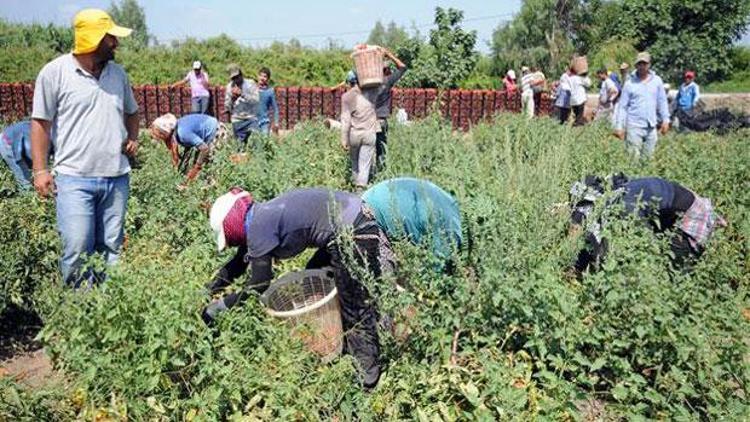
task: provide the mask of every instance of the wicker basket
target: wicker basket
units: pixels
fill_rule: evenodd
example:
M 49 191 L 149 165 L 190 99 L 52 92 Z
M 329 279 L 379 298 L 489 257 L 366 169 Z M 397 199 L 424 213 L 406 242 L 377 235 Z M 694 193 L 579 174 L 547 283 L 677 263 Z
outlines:
M 354 61 L 359 85 L 364 88 L 376 86 L 382 84 L 384 80 L 383 73 L 384 62 L 382 52 L 378 46 L 369 45 L 365 48 L 357 49 L 351 55 Z
M 577 56 L 572 59 L 571 63 L 571 67 L 572 67 L 576 75 L 580 75 L 588 73 L 588 64 L 586 56 Z
M 292 335 L 300 339 L 310 350 L 319 355 L 324 362 L 328 362 L 342 353 L 343 345 L 343 332 L 340 311 L 340 305 L 338 300 L 333 271 L 329 269 L 299 271 L 287 274 L 272 283 L 261 299 L 270 315 L 286 321 L 292 329 Z

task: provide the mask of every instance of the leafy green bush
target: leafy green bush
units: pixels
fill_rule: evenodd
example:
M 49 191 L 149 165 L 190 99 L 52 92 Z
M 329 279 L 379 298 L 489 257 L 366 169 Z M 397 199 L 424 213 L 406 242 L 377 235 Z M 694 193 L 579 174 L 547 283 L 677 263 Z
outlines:
M 108 283 L 85 294 L 60 289 L 52 277 L 27 292 L 42 313 L 46 324 L 41 337 L 57 365 L 68 373 L 70 387 L 50 393 L 22 392 L 22 402 L 48 397 L 35 406 L 9 406 L 9 394 L 0 394 L 0 414 L 10 419 L 71 412 L 86 420 L 96 416 L 201 420 L 230 419 L 392 420 L 399 419 L 443 420 L 570 419 L 589 417 L 584 403 L 599 402 L 607 418 L 700 419 L 745 419 L 750 417 L 746 387 L 750 381 L 748 252 L 750 232 L 747 131 L 720 137 L 711 134 L 669 135 L 660 140 L 655 159 L 647 164 L 632 163 L 606 127 L 563 128 L 548 118 L 529 121 L 519 116 L 503 115 L 466 133 L 455 132 L 436 115 L 408 127 L 394 126 L 389 141 L 389 165 L 377 180 L 403 175 L 428 178 L 456 195 L 461 205 L 467 240 L 454 275 L 435 274 L 428 252 L 408 244 L 394 244 L 400 264 L 398 276 L 410 289 L 399 295 L 391 285 L 372 285 L 382 311 L 400 317 L 410 332 L 407 342 L 382 332 L 384 374 L 379 386 L 369 395 L 358 388 L 349 356 L 323 366 L 253 299 L 219 319 L 216 332 L 204 326 L 198 312 L 209 301 L 202 288 L 228 254 L 217 257 L 205 214 L 211 200 L 233 185 L 244 186 L 260 201 L 300 185 L 348 189 L 347 158 L 337 145 L 337 134 L 312 121 L 282 139 L 272 138 L 243 165 L 229 164 L 230 147 L 219 150 L 211 164 L 183 194 L 174 188 L 183 178 L 172 170 L 165 149 L 144 139 L 139 169 L 134 170 L 126 230 L 129 240 L 120 265 L 110 271 Z M 570 183 L 588 173 L 604 174 L 616 171 L 670 178 L 712 199 L 731 225 L 713 238 L 706 254 L 689 275 L 670 270 L 666 240 L 627 222 L 607 226 L 612 251 L 601 271 L 577 281 L 564 275 L 582 240 L 566 237 L 567 210 L 564 205 Z M 10 193 L 2 202 L 0 233 L 6 251 L 28 258 L 19 265 L 1 266 L 0 279 L 12 279 L 41 257 L 47 270 L 54 268 L 52 254 L 57 248 L 50 209 Z M 299 269 L 305 262 L 299 259 L 280 263 L 280 271 Z M 0 181 L 9 177 L 3 168 Z

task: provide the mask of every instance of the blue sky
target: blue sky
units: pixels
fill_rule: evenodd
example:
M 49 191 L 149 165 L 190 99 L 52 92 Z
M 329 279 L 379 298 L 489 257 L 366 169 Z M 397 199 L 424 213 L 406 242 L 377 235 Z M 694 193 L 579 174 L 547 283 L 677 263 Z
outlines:
M 369 31 L 378 19 L 385 23 L 393 21 L 409 29 L 415 23 L 424 35 L 429 31 L 435 6 L 459 8 L 464 11 L 466 21 L 463 26 L 477 31 L 478 37 L 477 48 L 484 53 L 489 51 L 488 43 L 494 30 L 501 21 L 507 20 L 520 9 L 521 0 L 484 1 L 480 0 L 444 1 L 411 0 L 347 1 L 283 0 L 271 1 L 213 0 L 139 0 L 140 4 L 144 7 L 150 32 L 162 41 L 192 37 L 203 38 L 224 33 L 253 46 L 264 46 L 275 40 L 286 41 L 294 36 L 304 44 L 319 47 L 326 46 L 329 38 L 350 47 L 366 38 Z M 69 24 L 76 11 L 86 7 L 108 8 L 111 0 L 1 0 L 0 16 L 14 22 L 28 22 Z M 750 32 L 741 41 L 746 44 L 750 43 Z
M 234 0 L 139 0 L 145 10 L 149 31 L 160 40 L 181 39 L 187 36 L 203 38 L 224 33 L 251 45 L 265 45 L 276 39 L 285 41 L 295 35 L 304 45 L 325 46 L 329 37 L 348 47 L 365 39 L 376 21 L 381 20 L 384 24 L 393 21 L 409 29 L 414 22 L 424 34 L 428 32 L 436 6 L 460 8 L 465 14 L 464 28 L 477 30 L 478 36 L 477 48 L 485 53 L 493 31 L 502 20 L 507 20 L 520 9 L 521 0 L 485 1 L 479 0 L 445 1 L 408 0 L 348 1 L 280 0 L 266 2 Z M 2 0 L 1 16 L 11 21 L 68 24 L 77 10 L 87 7 L 107 8 L 111 0 Z

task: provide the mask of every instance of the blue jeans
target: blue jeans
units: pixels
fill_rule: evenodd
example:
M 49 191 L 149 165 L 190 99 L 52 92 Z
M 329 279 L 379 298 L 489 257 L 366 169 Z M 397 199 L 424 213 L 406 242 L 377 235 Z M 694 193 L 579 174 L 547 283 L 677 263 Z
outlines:
M 653 155 L 656 147 L 657 139 L 657 130 L 655 127 L 651 128 L 645 128 L 630 126 L 626 127 L 626 149 L 636 158 L 651 158 Z
M 265 135 L 269 135 L 270 133 L 270 120 L 266 119 L 260 121 L 259 126 L 259 130 L 261 134 Z
M 60 259 L 60 265 L 64 283 L 77 288 L 85 281 L 89 286 L 99 277 L 90 268 L 81 273 L 80 266 L 85 257 L 97 252 L 102 254 L 107 265 L 114 265 L 119 258 L 124 236 L 123 229 L 129 193 L 129 174 L 120 176 L 111 178 L 99 177 L 83 177 L 60 175 L 55 176 L 57 217 L 58 230 L 62 240 L 62 255 Z
M 4 142 L 0 141 L 0 155 L 7 164 L 15 179 L 20 190 L 28 190 L 32 188 L 31 177 L 31 171 L 24 161 L 16 161 L 14 157 L 13 158 L 12 146 Z
M 208 110 L 209 102 L 210 97 L 206 96 L 201 97 L 191 97 L 191 112 L 194 114 L 206 114 Z

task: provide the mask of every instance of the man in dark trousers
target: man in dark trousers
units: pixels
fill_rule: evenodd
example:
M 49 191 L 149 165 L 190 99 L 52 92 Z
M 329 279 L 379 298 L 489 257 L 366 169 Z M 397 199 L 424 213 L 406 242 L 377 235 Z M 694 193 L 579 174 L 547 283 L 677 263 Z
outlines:
M 581 182 L 576 182 L 571 189 L 570 194 L 573 207 L 571 218 L 573 232 L 585 226 L 585 248 L 579 252 L 573 268 L 578 275 L 587 270 L 595 270 L 607 254 L 607 239 L 602 237 L 601 231 L 604 220 L 588 221 L 596 206 L 610 207 L 619 205 L 624 207 L 624 213 L 615 216 L 623 218 L 634 213 L 640 219 L 648 223 L 655 233 L 659 233 L 674 229 L 674 234 L 671 239 L 671 250 L 674 256 L 673 263 L 676 267 L 683 268 L 689 266 L 690 262 L 700 257 L 711 235 L 716 228 L 726 226 L 726 222 L 715 211 L 710 199 L 704 198 L 677 183 L 656 177 L 639 178 L 630 180 L 621 173 L 609 179 L 613 195 L 607 200 L 603 199 L 606 181 L 598 177 L 588 176 Z
M 219 313 L 245 301 L 253 291 L 264 292 L 273 278 L 272 260 L 292 258 L 311 246 L 319 249 L 308 264 L 308 268 L 332 267 L 335 275 L 347 351 L 357 359 L 364 388 L 373 388 L 380 378 L 379 343 L 377 329 L 378 313 L 372 299 L 359 277 L 343 260 L 352 255 L 357 266 L 369 270 L 376 280 L 393 267 L 393 256 L 387 238 L 359 197 L 353 194 L 321 188 L 313 188 L 292 190 L 266 202 L 255 203 L 250 193 L 234 187 L 230 192 L 218 198 L 211 209 L 210 221 L 220 251 L 230 245 L 238 248 L 236 255 L 222 267 L 209 287 L 212 293 L 218 293 L 250 268 L 252 273 L 240 293 L 230 293 L 211 303 L 203 311 L 203 320 L 210 324 Z M 338 235 L 346 229 L 353 232 L 353 245 L 343 245 Z
M 380 86 L 375 105 L 376 109 L 376 116 L 380 125 L 381 129 L 376 136 L 376 149 L 375 170 L 382 170 L 385 166 L 385 160 L 387 145 L 388 122 L 387 120 L 391 113 L 392 93 L 392 88 L 401 78 L 406 70 L 406 65 L 395 56 L 392 52 L 387 49 L 383 48 L 383 54 L 395 64 L 396 68 L 394 73 L 389 66 L 385 66 L 383 70 L 384 74 L 384 83 Z

